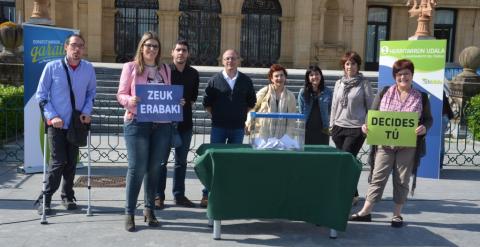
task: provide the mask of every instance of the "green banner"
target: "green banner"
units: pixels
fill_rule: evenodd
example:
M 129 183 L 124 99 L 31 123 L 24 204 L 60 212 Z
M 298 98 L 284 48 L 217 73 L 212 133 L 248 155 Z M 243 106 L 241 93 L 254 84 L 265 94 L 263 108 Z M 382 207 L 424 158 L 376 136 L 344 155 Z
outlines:
M 405 147 L 416 147 L 416 138 L 415 129 L 417 128 L 419 117 L 417 112 L 390 112 L 370 110 L 368 112 L 368 125 L 367 144 L 372 145 L 381 145 Z

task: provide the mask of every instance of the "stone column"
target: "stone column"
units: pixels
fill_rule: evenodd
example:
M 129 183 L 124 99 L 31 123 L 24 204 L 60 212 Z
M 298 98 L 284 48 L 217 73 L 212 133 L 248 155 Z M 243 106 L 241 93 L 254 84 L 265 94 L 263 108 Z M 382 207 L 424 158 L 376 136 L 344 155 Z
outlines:
M 158 33 L 161 43 L 162 48 L 161 53 L 161 61 L 167 63 L 171 62 L 171 51 L 178 37 L 179 31 L 179 17 L 181 13 L 178 11 L 167 10 L 169 11 L 162 10 L 157 11 L 159 20 Z
M 318 43 L 319 45 L 323 45 L 324 44 L 325 26 L 325 18 L 326 8 L 320 8 L 319 11 L 320 16 L 319 23 L 319 27 L 318 33 L 319 31 Z
M 88 0 L 88 25 L 87 36 L 86 38 L 88 41 L 87 47 L 89 56 L 88 56 L 91 61 L 101 61 L 102 57 L 102 51 L 101 47 L 102 41 L 102 1 L 94 0 Z
M 79 2 L 78 1 L 80 0 L 72 0 L 72 7 L 73 5 L 72 14 L 72 25 L 74 29 L 79 29 L 79 22 L 78 17 L 79 11 L 78 6 Z
M 105 7 L 104 5 L 103 9 L 102 40 L 102 62 L 115 62 L 116 55 L 115 52 L 115 38 L 114 34 L 115 30 L 115 15 L 117 10 L 113 7 L 109 6 Z
M 52 24 L 50 25 L 56 26 L 57 22 L 56 17 L 57 16 L 56 13 L 56 0 L 50 0 L 49 6 L 50 12 L 50 17 L 52 21 Z
M 241 31 L 241 27 L 243 16 L 236 14 L 220 14 L 221 22 L 221 40 L 220 53 L 218 59 L 218 64 L 221 65 L 222 63 L 222 56 L 224 51 L 228 49 L 234 49 L 240 52 Z
M 337 45 L 338 43 L 341 47 L 342 46 L 345 44 L 344 37 L 344 32 L 345 28 L 344 23 L 344 10 L 342 9 L 341 8 L 338 12 L 338 26 L 337 41 Z
M 353 16 L 352 37 L 351 44 L 352 48 L 351 49 L 355 51 L 363 57 L 364 59 L 365 55 L 365 38 L 367 18 L 368 14 L 367 7 L 367 0 L 355 0 L 353 8 L 356 11 L 353 11 Z M 364 64 L 361 65 L 364 66 Z
M 78 6 L 78 13 L 77 11 L 78 17 L 78 25 L 77 29 L 81 31 L 80 32 L 87 40 L 88 43 L 88 28 L 89 22 L 84 20 L 88 20 L 89 18 L 88 13 L 89 11 L 88 6 L 88 2 L 84 1 L 79 1 Z
M 295 68 L 303 68 L 307 67 L 310 63 L 310 59 L 312 52 L 312 36 L 311 32 L 312 20 L 312 0 L 304 0 L 302 1 L 296 1 L 295 8 L 294 38 L 293 66 Z
M 458 134 L 457 138 L 466 138 L 466 118 L 464 110 L 467 102 L 472 97 L 480 93 L 480 76 L 475 72 L 480 65 L 480 48 L 472 46 L 464 49 L 461 53 L 459 57 L 459 61 L 463 68 L 463 72 L 454 77 L 449 84 L 451 91 L 451 97 L 458 108 L 460 115 L 460 122 Z
M 50 17 L 49 10 L 50 1 L 48 0 L 34 0 L 33 3 L 33 9 L 32 14 L 28 23 L 42 25 L 51 25 L 54 23 L 53 22 Z
M 282 64 L 283 66 L 290 67 L 293 65 L 293 49 L 292 51 L 293 43 L 293 35 L 294 17 L 280 17 L 281 27 L 281 44 L 280 57 L 278 61 L 278 63 Z

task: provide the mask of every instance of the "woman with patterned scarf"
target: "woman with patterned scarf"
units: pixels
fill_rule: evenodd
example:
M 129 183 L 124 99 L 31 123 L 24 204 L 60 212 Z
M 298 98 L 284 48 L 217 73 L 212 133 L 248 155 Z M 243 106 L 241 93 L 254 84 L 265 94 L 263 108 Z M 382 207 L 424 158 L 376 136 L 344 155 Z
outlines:
M 391 222 L 391 227 L 403 227 L 403 221 L 401 212 L 409 191 L 409 186 L 410 176 L 414 173 L 419 161 L 419 157 L 425 152 L 425 141 L 424 137 L 427 131 L 431 126 L 433 121 L 430 110 L 430 106 L 427 95 L 422 95 L 422 93 L 412 88 L 414 65 L 410 60 L 402 59 L 394 62 L 392 72 L 396 83 L 377 94 L 372 105 L 372 109 L 376 110 L 394 112 L 417 112 L 420 120 L 415 132 L 418 137 L 416 147 L 402 147 L 378 146 L 374 158 L 374 164 L 365 203 L 362 209 L 358 212 L 349 217 L 349 221 L 356 221 L 371 222 L 371 212 L 375 203 L 380 201 L 390 174 L 392 174 L 393 182 L 393 200 L 395 204 L 393 215 Z M 365 124 L 362 126 L 362 130 L 365 134 L 369 131 Z
M 336 82 L 333 95 L 330 122 L 330 127 L 331 135 L 337 149 L 349 152 L 356 157 L 364 142 L 365 138 L 360 127 L 365 123 L 367 112 L 371 105 L 373 98 L 372 90 L 370 82 L 359 73 L 359 69 L 361 65 L 361 58 L 356 52 L 350 51 L 345 53 L 341 60 L 341 64 L 344 69 L 344 75 Z M 358 189 L 352 199 L 352 205 L 356 205 L 359 198 Z
M 259 90 L 256 95 L 257 99 L 256 104 L 252 110 L 252 111 L 264 113 L 297 113 L 296 100 L 294 94 L 289 90 L 285 86 L 287 75 L 286 69 L 280 65 L 276 64 L 272 64 L 268 73 L 270 84 Z M 288 134 L 286 129 L 294 129 L 292 128 L 287 128 L 287 125 L 293 125 L 292 120 L 280 119 L 262 119 L 258 124 L 260 136 L 265 137 L 272 137 L 281 138 L 284 134 Z M 248 114 L 246 124 L 248 133 L 252 130 L 253 121 L 251 121 L 250 114 Z

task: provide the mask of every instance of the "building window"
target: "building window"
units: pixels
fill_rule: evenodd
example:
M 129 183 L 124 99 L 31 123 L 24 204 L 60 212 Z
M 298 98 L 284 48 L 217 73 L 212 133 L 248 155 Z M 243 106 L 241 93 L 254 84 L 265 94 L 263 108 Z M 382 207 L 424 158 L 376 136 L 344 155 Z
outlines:
M 157 32 L 158 28 L 158 20 L 157 11 L 159 7 L 158 4 L 158 0 L 146 0 L 142 1 L 132 0 L 116 0 L 115 5 L 117 12 L 115 16 L 115 51 L 117 55 L 116 61 L 122 63 L 132 61 L 135 55 L 137 45 L 141 38 L 144 32 L 151 31 Z
M 221 27 L 221 23 L 219 15 L 221 12 L 221 5 L 219 0 L 181 0 L 179 8 L 181 12 L 179 19 L 179 37 L 188 41 L 191 56 L 190 59 L 191 63 L 197 65 L 218 65 L 217 59 L 219 55 L 220 51 Z
M 0 23 L 6 22 L 7 21 L 16 22 L 16 16 L 15 3 L 13 0 L 11 1 L 0 1 Z
M 390 9 L 385 7 L 369 7 L 368 10 L 367 34 L 366 45 L 365 66 L 365 70 L 375 71 L 378 70 L 379 62 L 379 49 L 380 41 L 389 39 L 390 27 Z
M 438 9 L 435 11 L 434 28 L 434 35 L 436 39 L 443 39 L 447 40 L 446 62 L 454 62 L 454 51 L 455 37 L 456 15 L 456 11 L 453 9 Z
M 277 62 L 280 56 L 281 24 L 279 19 L 282 14 L 282 10 L 278 0 L 245 0 L 243 4 L 242 11 L 243 17 L 241 29 L 241 55 L 243 59 L 242 66 L 257 67 L 268 67 L 272 64 Z

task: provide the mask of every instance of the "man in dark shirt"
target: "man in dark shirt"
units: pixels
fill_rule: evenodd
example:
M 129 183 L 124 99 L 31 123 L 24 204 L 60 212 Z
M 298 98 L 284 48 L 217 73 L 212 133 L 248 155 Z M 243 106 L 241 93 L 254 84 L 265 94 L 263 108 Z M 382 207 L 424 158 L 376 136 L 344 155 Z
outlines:
M 195 207 L 195 204 L 190 201 L 185 195 L 185 179 L 188 153 L 193 133 L 192 108 L 198 96 L 199 76 L 198 71 L 187 64 L 187 60 L 189 55 L 189 46 L 186 40 L 178 40 L 172 52 L 173 62 L 170 66 L 172 73 L 172 85 L 183 85 L 183 97 L 185 101 L 183 108 L 183 122 L 178 122 L 178 132 L 182 141 L 182 145 L 175 148 L 175 160 L 173 180 L 173 187 L 172 191 L 174 196 L 175 204 L 187 207 Z M 157 209 L 162 209 L 166 206 L 164 205 L 167 171 L 166 163 L 161 165 L 161 170 L 155 205 Z
M 237 144 L 243 142 L 245 125 L 248 111 L 252 109 L 256 102 L 256 96 L 252 81 L 248 76 L 238 71 L 238 66 L 240 62 L 239 57 L 239 53 L 232 49 L 225 51 L 222 57 L 222 62 L 224 66 L 224 70 L 214 75 L 209 79 L 208 84 L 205 90 L 205 95 L 203 99 L 203 104 L 207 112 L 211 113 L 212 125 L 210 140 L 211 143 L 226 143 Z M 208 203 L 208 191 L 204 188 L 202 200 L 199 206 L 206 207 Z

